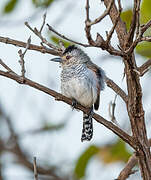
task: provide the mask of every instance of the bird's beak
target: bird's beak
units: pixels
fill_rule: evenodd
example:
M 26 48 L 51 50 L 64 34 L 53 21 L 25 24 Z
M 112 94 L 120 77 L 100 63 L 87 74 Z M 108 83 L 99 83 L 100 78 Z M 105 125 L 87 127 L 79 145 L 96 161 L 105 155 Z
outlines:
M 58 58 L 54 58 L 49 61 L 60 62 L 61 64 L 62 60 L 59 56 Z

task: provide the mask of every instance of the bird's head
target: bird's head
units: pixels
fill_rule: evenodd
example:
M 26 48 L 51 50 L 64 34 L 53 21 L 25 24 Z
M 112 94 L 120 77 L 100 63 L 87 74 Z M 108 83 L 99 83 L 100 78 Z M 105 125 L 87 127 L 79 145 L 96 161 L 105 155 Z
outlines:
M 61 63 L 62 67 L 75 65 L 76 64 L 83 64 L 90 60 L 90 59 L 87 55 L 86 53 L 85 53 L 80 49 L 73 45 L 68 47 L 67 47 L 63 53 L 61 57 L 51 59 L 51 61 L 57 62 Z

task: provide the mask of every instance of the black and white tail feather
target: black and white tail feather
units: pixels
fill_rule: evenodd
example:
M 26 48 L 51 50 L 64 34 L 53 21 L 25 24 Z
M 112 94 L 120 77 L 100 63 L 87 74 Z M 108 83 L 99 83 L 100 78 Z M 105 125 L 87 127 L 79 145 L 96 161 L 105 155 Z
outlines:
M 85 53 L 80 49 L 73 45 L 65 49 L 65 50 L 62 57 L 61 55 L 61 58 L 55 58 L 51 60 L 53 61 L 62 63 L 61 64 L 62 69 L 61 78 L 61 84 L 62 82 L 61 88 L 62 94 L 66 96 L 67 97 L 75 99 L 75 101 L 88 108 L 92 107 L 91 108 L 91 110 L 88 114 L 83 113 L 83 127 L 82 132 L 81 141 L 89 141 L 92 139 L 93 133 L 93 123 L 92 121 L 93 109 L 98 110 L 100 102 L 100 91 L 104 89 L 105 75 L 104 71 L 99 67 L 91 61 L 87 54 Z M 92 93 L 92 89 L 94 90 L 95 96 L 97 93 L 97 98 L 94 97 Z M 91 98 L 92 100 L 87 102 L 87 98 Z M 83 98 L 80 99 L 81 93 L 83 94 Z M 84 93 L 85 89 L 87 89 L 86 93 Z M 74 108 L 74 104 L 73 102 L 73 106 Z M 76 88 L 77 85 L 77 90 Z
M 92 139 L 93 133 L 93 125 L 92 114 L 87 114 L 83 113 L 83 126 L 81 139 L 82 143 L 84 141 L 90 141 Z

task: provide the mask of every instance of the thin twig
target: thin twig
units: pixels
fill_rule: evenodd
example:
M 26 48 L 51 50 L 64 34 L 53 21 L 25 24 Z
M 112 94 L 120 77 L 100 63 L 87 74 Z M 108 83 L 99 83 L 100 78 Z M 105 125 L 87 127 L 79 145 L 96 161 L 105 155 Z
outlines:
M 24 56 L 21 49 L 18 51 L 18 53 L 20 57 L 19 63 L 21 66 L 21 72 L 22 80 L 24 81 L 26 69 L 25 71 L 25 65 Z
M 111 42 L 110 41 L 114 32 L 115 29 L 119 20 L 122 9 L 120 3 L 119 5 L 119 12 L 114 24 L 112 28 L 108 34 L 107 32 L 107 38 L 106 42 L 107 44 Z
M 114 1 L 115 0 L 111 0 L 108 6 L 104 12 L 101 16 L 97 18 L 93 21 L 88 22 L 87 25 L 91 26 L 98 23 L 108 15 Z M 87 17 L 90 17 L 88 15 L 89 11 L 87 9 Z M 88 21 L 88 18 L 87 19 Z M 89 20 L 90 20 L 90 19 L 89 18 Z
M 41 34 L 37 29 L 38 28 L 34 28 L 34 29 L 27 23 L 29 22 L 25 22 L 25 25 L 35 34 L 41 39 L 41 41 L 49 47 L 55 50 L 59 51 L 59 48 L 56 46 L 55 46 L 47 41 Z
M 42 53 L 46 53 L 51 54 L 57 56 L 59 55 L 59 51 L 45 47 L 32 44 L 30 44 L 29 48 L 27 49 L 32 50 L 38 51 Z M 15 40 L 7 37 L 1 37 L 0 35 L 0 42 L 2 43 L 9 44 L 20 47 L 26 48 L 27 45 L 28 44 L 22 41 Z
M 92 46 L 88 44 L 84 44 L 70 39 L 56 31 L 55 29 L 48 24 L 47 25 L 50 31 L 54 33 L 63 39 L 64 39 L 75 44 L 77 44 L 84 47 L 90 47 Z
M 138 163 L 138 160 L 135 152 L 129 159 L 127 163 L 126 164 L 126 165 L 120 173 L 117 179 L 118 180 L 126 180 L 129 176 L 137 171 L 138 170 L 132 170 L 137 163 Z M 149 144 L 151 147 L 151 139 L 149 139 Z
M 46 13 L 44 13 L 43 18 L 43 22 L 39 31 L 41 33 L 44 27 L 46 18 Z
M 90 21 L 89 14 L 89 8 L 90 8 L 89 4 L 89 0 L 86 0 L 86 8 L 85 6 L 86 10 L 86 21 Z
M 111 45 L 109 42 L 112 37 L 112 35 L 114 31 L 114 29 L 115 29 L 118 22 L 118 18 L 116 18 L 115 22 L 113 26 L 113 27 L 109 33 L 109 34 L 106 41 L 103 38 L 98 32 L 97 35 L 95 42 L 92 38 L 92 36 L 90 30 L 91 32 L 91 26 L 96 23 L 100 22 L 106 15 L 110 13 L 112 6 L 114 2 L 113 0 L 110 0 L 107 6 L 105 11 L 102 15 L 102 16 L 98 17 L 100 18 L 95 20 L 96 21 L 91 22 L 89 15 L 89 0 L 86 0 L 86 7 L 85 5 L 86 12 L 85 29 L 87 39 L 90 45 L 94 47 L 98 47 L 102 49 L 103 50 L 105 50 L 111 54 L 114 55 L 123 57 L 123 53 L 122 52 L 117 50 L 112 46 Z M 119 1 L 119 7 L 121 13 L 122 9 Z M 119 14 L 118 15 L 119 17 Z
M 9 72 L 13 72 L 12 69 L 9 68 L 2 60 L 1 58 L 0 61 L 0 65 L 1 65 Z
M 117 95 L 118 94 L 125 102 L 127 105 L 128 99 L 128 97 L 124 91 L 115 83 L 114 82 L 114 81 L 106 77 L 106 82 L 107 86 L 111 88 L 112 90 L 113 88 L 114 93 L 115 91 Z
M 38 28 L 34 28 L 34 31 L 37 36 L 41 39 L 41 41 L 51 48 L 56 49 L 54 50 L 58 50 L 60 49 L 56 46 L 55 46 L 46 40 L 46 38 L 44 38 L 41 34 L 37 29 Z
M 118 0 L 118 5 L 119 11 L 121 14 L 122 11 L 121 0 Z
M 37 180 L 38 180 L 38 174 L 37 170 L 36 157 L 34 157 L 33 161 L 34 173 L 34 179 Z
M 31 35 L 27 41 L 27 43 L 24 53 L 22 54 L 23 56 L 23 58 L 29 48 L 31 41 Z
M 136 26 L 136 40 L 138 38 L 140 29 L 140 7 L 141 1 L 138 2 L 137 10 L 136 8 L 137 13 Z
M 130 28 L 128 35 L 127 42 L 131 44 L 132 44 L 133 39 L 135 32 L 136 28 L 138 24 L 137 24 L 139 20 L 139 14 L 140 4 L 141 0 L 134 0 L 134 1 L 133 16 Z
M 142 41 L 151 42 L 151 37 L 150 36 L 146 36 L 141 38 L 140 39 L 140 43 Z
M 115 109 L 116 105 L 117 93 L 114 98 L 114 99 L 113 103 L 112 100 L 109 105 L 109 114 L 111 118 L 111 121 L 117 125 L 118 126 L 119 126 L 116 120 L 115 115 Z
M 143 35 L 148 28 L 150 28 L 151 24 L 151 20 L 149 20 L 146 24 L 141 26 L 139 35 L 137 39 L 135 39 L 135 40 L 131 45 L 125 52 L 125 54 L 129 54 L 133 52 L 133 51 L 137 45 L 139 43 L 143 41 L 146 41 L 151 42 L 151 38 L 149 37 L 143 37 Z
M 150 28 L 151 24 L 151 20 L 149 20 L 145 25 L 141 25 L 141 31 L 140 29 L 141 35 L 142 36 L 148 28 Z
M 96 44 L 92 38 L 90 31 L 91 31 L 91 26 L 88 24 L 90 23 L 89 10 L 90 6 L 89 5 L 89 0 L 86 0 L 86 7 L 85 5 L 86 13 L 85 28 L 86 36 L 88 41 L 90 45 L 95 46 Z
M 125 44 L 125 37 L 127 36 L 126 27 L 124 23 L 121 19 L 120 17 L 119 20 L 115 28 L 117 35 L 118 38 L 120 43 L 120 47 L 123 48 Z M 115 2 L 113 2 L 113 4 L 110 11 L 109 10 L 109 15 L 112 22 L 114 24 L 118 15 L 119 14 L 118 9 L 116 6 Z M 106 7 L 107 8 L 110 2 L 109 0 L 105 0 L 103 1 Z
M 142 76 L 150 70 L 151 66 L 151 59 L 148 59 L 150 60 L 146 60 L 148 61 L 146 62 L 141 66 L 136 69 L 133 69 L 134 73 L 135 72 L 140 76 Z
M 24 82 L 25 74 L 26 70 L 25 69 L 25 64 L 24 57 L 30 45 L 31 41 L 31 36 L 30 36 L 27 42 L 26 48 L 25 49 L 23 53 L 21 49 L 18 51 L 20 58 L 19 62 L 21 66 L 21 74 L 23 75 L 21 75 L 23 79 Z
M 131 174 L 135 174 L 133 173 L 137 171 L 132 171 L 133 167 L 135 166 L 138 161 L 135 152 L 129 159 L 126 165 L 120 173 L 117 179 L 118 180 L 126 180 Z
M 138 67 L 138 70 L 140 74 L 140 76 L 143 76 L 147 71 L 148 73 L 148 71 L 151 67 L 151 59 L 149 59 L 148 61 L 147 59 L 147 63 L 146 61 L 142 66 Z

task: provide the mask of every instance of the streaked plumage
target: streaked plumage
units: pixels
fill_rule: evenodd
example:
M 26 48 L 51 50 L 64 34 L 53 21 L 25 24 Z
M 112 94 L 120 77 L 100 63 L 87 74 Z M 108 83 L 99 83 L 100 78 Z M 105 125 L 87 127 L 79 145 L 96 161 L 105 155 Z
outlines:
M 62 94 L 66 96 L 75 100 L 82 105 L 89 108 L 93 108 L 93 104 L 96 111 L 99 107 L 100 95 L 100 91 L 104 89 L 104 71 L 92 62 L 86 53 L 85 53 L 80 49 L 74 46 L 69 46 L 64 52 L 62 57 L 61 58 L 62 73 L 61 74 L 61 90 Z M 93 129 L 92 118 L 91 114 L 83 114 L 83 127 L 81 141 L 87 140 L 91 140 L 91 139 L 93 135 Z

